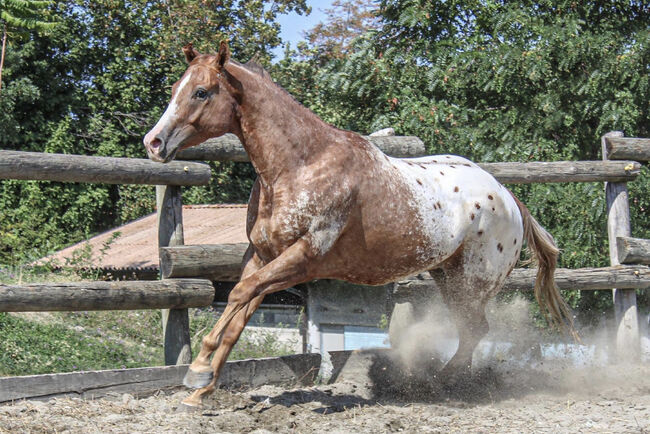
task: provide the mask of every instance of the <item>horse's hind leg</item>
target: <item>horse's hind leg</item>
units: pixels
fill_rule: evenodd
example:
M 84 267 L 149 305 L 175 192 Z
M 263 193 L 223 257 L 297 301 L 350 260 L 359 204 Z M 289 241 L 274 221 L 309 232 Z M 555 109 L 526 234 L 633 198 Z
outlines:
M 473 352 L 482 338 L 488 333 L 489 325 L 485 316 L 485 308 L 487 300 L 474 294 L 471 287 L 456 287 L 442 290 L 444 300 L 457 327 L 459 341 L 457 351 L 440 373 L 441 379 L 457 378 L 470 374 L 471 370 Z
M 480 341 L 489 332 L 489 326 L 485 314 L 485 308 L 488 300 L 498 292 L 502 285 L 502 278 L 489 279 L 489 275 L 468 272 L 460 265 L 442 270 L 438 270 L 431 273 L 439 286 L 444 300 L 457 327 L 459 341 L 457 350 L 453 357 L 449 360 L 438 376 L 443 380 L 458 379 L 471 373 L 472 357 L 474 351 Z

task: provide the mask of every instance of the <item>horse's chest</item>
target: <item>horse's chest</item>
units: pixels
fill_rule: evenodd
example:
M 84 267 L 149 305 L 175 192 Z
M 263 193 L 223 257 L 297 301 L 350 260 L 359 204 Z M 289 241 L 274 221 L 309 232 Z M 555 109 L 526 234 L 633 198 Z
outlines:
M 284 206 L 279 206 L 272 209 L 262 209 L 257 218 L 250 232 L 249 237 L 251 242 L 265 259 L 270 260 L 275 258 L 304 235 L 308 230 L 313 219 L 314 213 L 310 211 L 308 207 L 303 207 L 299 208 Z

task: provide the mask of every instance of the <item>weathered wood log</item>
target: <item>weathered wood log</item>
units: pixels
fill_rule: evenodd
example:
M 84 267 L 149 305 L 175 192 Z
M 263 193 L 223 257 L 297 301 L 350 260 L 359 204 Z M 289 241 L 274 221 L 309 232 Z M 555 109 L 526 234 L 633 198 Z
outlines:
M 182 215 L 182 195 L 180 186 L 172 186 L 158 185 L 156 189 L 157 224 L 158 232 L 158 247 L 179 246 L 184 244 L 184 233 Z
M 210 139 L 197 146 L 191 147 L 178 152 L 176 159 L 181 160 L 210 161 L 222 161 L 245 162 L 249 162 L 250 160 L 246 152 L 238 138 L 232 134 L 227 134 L 217 138 Z
M 640 346 L 636 292 L 627 288 L 616 285 L 611 287 L 613 292 L 615 318 L 617 323 L 616 346 L 619 359 L 628 361 L 638 359 L 640 352 Z M 618 258 L 617 237 L 629 237 L 631 233 L 631 224 L 627 186 L 625 182 L 606 182 L 605 187 L 607 210 L 607 223 L 610 259 L 610 265 L 620 265 Z M 619 138 L 623 136 L 623 132 L 610 132 L 601 138 L 602 160 L 609 160 L 607 145 L 608 139 Z
M 248 245 L 247 243 L 238 243 L 234 244 L 202 245 L 194 245 L 160 248 L 160 267 L 163 278 L 192 277 L 201 277 L 216 281 L 238 281 L 240 276 L 242 259 Z
M 507 184 L 520 184 L 544 182 L 598 182 L 609 181 L 624 182 L 634 180 L 640 173 L 641 165 L 634 161 L 559 161 L 557 162 L 540 162 L 518 163 L 514 162 L 492 163 L 479 163 L 479 166 L 490 173 L 501 182 Z
M 605 145 L 607 154 L 609 160 L 625 160 L 644 161 L 642 162 L 650 161 L 650 139 L 646 138 L 641 138 L 619 137 L 613 136 L 615 137 L 605 137 Z
M 218 138 L 210 139 L 200 145 L 186 149 L 178 153 L 176 159 L 187 160 L 218 161 L 225 161 L 246 162 L 250 161 L 248 156 L 241 143 L 237 137 L 231 134 L 227 134 Z M 395 157 L 414 157 L 426 155 L 425 147 L 422 141 L 418 137 L 410 136 L 366 136 L 366 138 L 388 155 Z
M 629 289 L 641 289 L 650 288 L 650 268 L 643 266 L 618 266 L 595 268 L 565 269 L 557 269 L 555 273 L 556 283 L 561 290 L 606 290 L 615 287 Z M 512 291 L 532 291 L 537 270 L 533 269 L 515 269 L 506 280 L 503 290 Z
M 185 365 L 63 373 L 0 378 L 0 403 L 25 399 L 46 399 L 66 396 L 87 399 L 93 399 L 108 395 L 120 393 L 129 393 L 139 397 L 150 395 L 162 389 L 180 387 L 189 365 Z M 321 361 L 321 354 L 299 354 L 279 357 L 230 361 L 225 364 L 218 383 L 223 387 L 235 389 L 243 387 L 258 387 L 262 385 L 303 386 L 312 385 L 318 374 Z
M 0 311 L 7 312 L 52 311 L 119 310 L 202 307 L 210 305 L 214 299 L 214 288 L 210 280 L 198 279 L 172 279 L 161 281 L 106 281 L 15 285 L 0 285 Z
M 650 265 L 650 240 L 627 237 L 617 237 L 616 241 L 617 245 L 617 254 L 619 263 L 624 264 L 643 264 Z
M 593 182 L 614 181 L 621 182 L 630 181 L 636 178 L 640 172 L 641 165 L 634 161 L 603 162 L 599 161 L 561 161 L 557 162 L 541 162 L 519 163 L 515 162 L 495 163 L 479 163 L 481 167 L 495 176 L 500 182 L 510 184 L 518 184 L 540 182 Z M 235 136 L 228 135 L 215 139 L 211 139 L 196 147 L 186 149 L 180 153 L 177 158 L 191 160 L 212 160 L 245 162 L 249 161 L 247 154 Z M 378 137 L 366 137 L 389 155 L 397 157 L 413 157 L 425 155 L 425 150 L 423 144 L 417 137 L 377 136 Z
M 171 246 L 179 246 L 184 244 L 184 236 L 182 214 L 182 203 L 181 186 L 172 186 L 158 185 L 156 189 L 158 236 L 158 247 Z M 192 361 L 190 332 L 189 327 L 189 314 L 187 308 L 180 309 L 162 309 L 161 313 L 162 319 L 163 340 L 165 364 L 170 365 L 186 364 Z
M 158 163 L 145 159 L 139 159 L 44 153 L 0 150 L 0 179 L 39 180 L 67 182 L 75 182 L 121 184 L 176 185 L 205 185 L 209 183 L 211 174 L 209 166 L 205 164 L 192 162 L 173 162 L 166 164 Z
M 247 246 L 246 242 L 237 244 L 211 245 L 197 245 L 161 248 L 161 267 L 163 275 L 170 277 L 200 277 L 217 281 L 238 281 L 242 257 Z M 556 280 L 560 289 L 573 290 L 602 290 L 614 287 L 630 289 L 650 288 L 650 268 L 640 265 L 636 266 L 626 265 L 600 268 L 558 269 L 555 274 Z M 533 291 L 536 269 L 514 269 L 506 281 L 504 290 L 513 291 Z M 428 288 L 435 284 L 428 274 L 425 274 L 398 282 L 404 291 L 421 286 Z
M 650 268 L 642 265 L 621 265 L 612 267 L 596 268 L 564 269 L 556 269 L 555 278 L 559 288 L 563 290 L 609 290 L 613 287 L 633 290 L 650 288 Z M 398 300 L 416 299 L 424 295 L 429 291 L 437 289 L 435 283 L 427 274 L 422 274 L 416 279 L 406 279 L 396 283 L 394 297 Z M 513 270 L 506 280 L 503 291 L 533 291 L 536 274 L 536 268 L 527 269 L 519 268 Z

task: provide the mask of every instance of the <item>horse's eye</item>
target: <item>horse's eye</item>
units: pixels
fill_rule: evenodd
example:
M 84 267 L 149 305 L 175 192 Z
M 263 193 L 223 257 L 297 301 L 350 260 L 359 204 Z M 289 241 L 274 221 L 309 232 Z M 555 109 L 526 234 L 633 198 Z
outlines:
M 205 99 L 208 97 L 208 93 L 205 89 L 201 88 L 200 88 L 196 90 L 193 96 L 194 98 L 199 99 Z

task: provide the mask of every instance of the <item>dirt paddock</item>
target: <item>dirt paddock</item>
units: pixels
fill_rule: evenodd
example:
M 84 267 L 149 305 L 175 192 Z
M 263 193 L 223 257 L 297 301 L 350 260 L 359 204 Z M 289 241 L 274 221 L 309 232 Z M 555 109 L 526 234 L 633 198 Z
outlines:
M 207 401 L 204 410 L 189 413 L 178 411 L 179 403 L 187 394 L 186 390 L 160 391 L 156 395 L 137 399 L 128 393 L 95 400 L 83 400 L 72 398 L 54 399 L 46 402 L 26 401 L 0 406 L 0 432 L 14 433 L 23 432 L 113 432 L 117 433 L 206 432 L 289 432 L 310 433 L 333 432 L 487 432 L 629 432 L 650 433 L 650 366 L 644 365 L 578 369 L 559 366 L 541 366 L 535 369 L 521 368 L 485 368 L 465 379 L 452 384 L 398 370 L 385 359 L 376 359 L 364 375 L 354 370 L 340 376 L 336 383 L 311 387 L 285 388 L 270 386 L 238 391 L 219 390 Z

